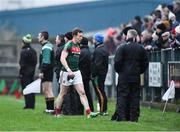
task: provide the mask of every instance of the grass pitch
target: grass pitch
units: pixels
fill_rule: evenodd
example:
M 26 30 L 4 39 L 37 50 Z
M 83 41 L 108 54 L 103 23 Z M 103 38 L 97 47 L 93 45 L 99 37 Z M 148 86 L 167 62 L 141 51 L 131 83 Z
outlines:
M 135 131 L 163 131 L 180 131 L 180 114 L 173 112 L 166 112 L 162 118 L 162 111 L 155 109 L 150 109 L 145 107 L 141 107 L 141 115 L 138 123 L 126 122 L 118 122 L 110 121 L 112 115 L 114 111 L 115 105 L 115 101 L 108 101 L 108 108 L 109 116 L 99 116 L 96 118 L 88 119 L 84 116 L 63 116 L 60 118 L 56 118 L 51 115 L 44 114 L 43 111 L 45 107 L 45 102 L 43 96 L 36 96 L 36 110 L 23 110 L 22 108 L 24 104 L 23 98 L 17 100 L 12 96 L 0 96 L 0 131 Z

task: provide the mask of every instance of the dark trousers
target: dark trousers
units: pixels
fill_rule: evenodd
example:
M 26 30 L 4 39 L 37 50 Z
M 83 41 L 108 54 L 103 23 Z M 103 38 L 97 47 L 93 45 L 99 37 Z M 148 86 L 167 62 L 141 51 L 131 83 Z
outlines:
M 25 103 L 24 109 L 25 108 L 26 109 L 31 108 L 29 109 L 34 109 L 35 107 L 35 94 L 33 93 L 29 93 L 31 94 L 24 95 Z M 27 76 L 29 77 L 23 76 L 20 80 L 22 88 L 23 91 L 29 83 L 30 85 L 31 81 L 32 83 L 34 79 L 33 76 Z
M 25 107 L 24 108 L 26 109 L 31 108 L 29 109 L 34 109 L 35 107 L 35 93 L 31 93 L 31 94 L 24 95 L 25 103 Z
M 140 111 L 140 88 L 139 83 L 119 83 L 117 90 L 118 94 L 117 101 L 117 109 L 118 119 L 116 120 L 120 121 L 123 120 L 138 121 L 138 119 Z
M 84 113 L 84 108 L 82 104 L 81 103 L 79 95 L 73 86 L 71 85 L 68 89 L 68 91 L 64 98 L 63 105 L 62 103 L 62 107 L 61 110 L 62 108 L 62 113 L 65 115 L 83 115 Z
M 98 84 L 95 88 L 96 95 L 97 95 L 100 106 L 100 112 L 107 112 L 107 98 L 104 88 L 104 86 L 106 75 L 99 75 L 97 78 L 97 82 Z
M 118 118 L 118 99 L 116 101 L 116 105 L 114 114 L 113 114 L 111 119 L 112 121 L 116 120 L 120 120 Z M 125 112 L 126 110 L 125 115 L 125 119 L 126 121 L 130 121 L 130 105 L 129 107 L 130 104 L 127 100 L 127 106 Z M 116 98 L 117 96 L 117 99 L 120 95 L 119 94 L 121 93 L 117 92 L 116 92 L 117 94 Z M 116 91 L 118 90 L 119 84 L 118 82 L 118 85 L 116 87 Z
M 93 110 L 94 112 L 93 102 L 92 97 L 90 91 L 89 83 L 90 79 L 87 79 L 83 78 L 84 89 L 88 100 L 89 106 L 92 112 Z

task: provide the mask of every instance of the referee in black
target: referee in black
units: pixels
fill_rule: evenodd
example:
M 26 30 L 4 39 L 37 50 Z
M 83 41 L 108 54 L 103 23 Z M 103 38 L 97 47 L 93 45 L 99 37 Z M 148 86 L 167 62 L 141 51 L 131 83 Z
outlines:
M 54 111 L 54 95 L 52 89 L 53 72 L 54 62 L 54 48 L 52 44 L 48 41 L 49 37 L 49 35 L 47 31 L 41 31 L 38 36 L 38 40 L 41 44 L 42 46 L 42 50 L 40 56 L 40 71 L 39 78 L 41 78 L 43 92 L 44 92 L 46 104 L 46 108 L 45 113 L 53 113 Z

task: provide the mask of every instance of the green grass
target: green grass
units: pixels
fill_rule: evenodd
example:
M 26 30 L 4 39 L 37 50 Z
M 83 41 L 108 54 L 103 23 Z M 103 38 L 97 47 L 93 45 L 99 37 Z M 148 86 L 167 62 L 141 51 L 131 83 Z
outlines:
M 44 96 L 36 96 L 36 110 L 23 110 L 22 108 L 24 103 L 23 98 L 19 100 L 16 100 L 15 97 L 9 96 L 0 96 L 0 131 L 56 131 L 110 131 L 120 131 L 131 130 L 129 131 L 135 130 L 154 131 L 156 130 L 167 131 L 171 130 L 176 131 L 180 130 L 180 114 L 173 112 L 169 112 L 165 113 L 164 118 L 161 117 L 162 111 L 155 109 L 149 109 L 145 107 L 141 107 L 141 115 L 138 123 L 126 122 L 114 122 L 110 121 L 111 116 L 114 111 L 115 103 L 116 102 L 112 101 L 108 103 L 108 108 L 109 116 L 99 116 L 96 118 L 88 119 L 84 116 L 64 116 L 60 118 L 56 118 L 50 115 L 42 114 L 45 107 Z

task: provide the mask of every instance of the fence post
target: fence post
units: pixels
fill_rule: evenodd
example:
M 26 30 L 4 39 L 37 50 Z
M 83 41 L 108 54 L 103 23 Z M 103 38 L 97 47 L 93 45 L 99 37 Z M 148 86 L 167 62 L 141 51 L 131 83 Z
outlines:
M 113 56 L 109 59 L 111 60 L 112 70 L 112 87 L 111 91 L 112 97 L 111 95 L 112 99 L 115 99 L 116 97 L 116 93 L 115 95 L 116 91 L 115 93 L 116 85 L 116 73 L 114 69 L 114 56 Z
M 162 81 L 161 94 L 161 98 L 164 93 L 165 91 L 165 85 L 164 87 L 165 79 L 164 75 L 165 69 L 165 57 L 164 50 L 161 50 L 161 56 L 162 70 Z M 162 102 L 162 99 L 161 100 Z
M 146 101 L 146 90 L 144 86 L 142 89 L 143 98 L 142 96 L 142 100 L 145 101 Z
M 154 102 L 154 98 L 155 92 L 154 91 L 154 87 L 151 87 L 151 102 Z
M 171 61 L 175 61 L 175 50 L 173 49 L 171 49 Z

